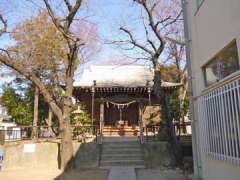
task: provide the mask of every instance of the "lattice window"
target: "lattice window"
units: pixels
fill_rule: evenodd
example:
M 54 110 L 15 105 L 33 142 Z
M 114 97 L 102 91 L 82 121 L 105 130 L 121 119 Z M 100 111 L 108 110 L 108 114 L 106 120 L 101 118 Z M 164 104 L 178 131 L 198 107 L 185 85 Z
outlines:
M 218 160 L 222 160 L 230 162 L 234 164 L 240 165 L 240 76 L 239 78 L 225 85 L 213 90 L 202 96 L 198 100 L 198 111 L 201 136 L 201 145 L 203 154 L 207 156 Z

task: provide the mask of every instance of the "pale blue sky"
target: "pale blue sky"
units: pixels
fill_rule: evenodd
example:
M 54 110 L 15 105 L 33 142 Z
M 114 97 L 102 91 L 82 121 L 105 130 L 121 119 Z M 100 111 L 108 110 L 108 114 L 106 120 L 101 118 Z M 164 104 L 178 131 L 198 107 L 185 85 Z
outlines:
M 102 47 L 100 53 L 93 57 L 92 58 L 91 62 L 84 66 L 84 68 L 92 64 L 97 64 L 106 63 L 115 57 L 118 58 L 124 53 L 119 49 L 109 44 L 105 44 L 106 40 L 111 40 L 117 38 L 121 36 L 119 29 L 120 25 L 124 25 L 129 23 L 137 30 L 137 23 L 135 22 L 138 15 L 136 12 L 138 12 L 137 6 L 133 6 L 132 0 L 89 0 L 88 4 L 81 9 L 79 17 L 87 17 L 88 21 L 98 26 L 100 41 Z M 16 24 L 32 16 L 36 15 L 39 10 L 44 6 L 40 0 L 36 1 L 36 0 L 32 3 L 27 0 L 2 0 L 0 4 L 0 11 L 4 13 L 5 17 L 8 19 L 9 29 L 13 28 Z M 0 47 L 4 47 L 10 45 L 14 43 L 6 36 L 0 38 Z M 4 80 L 2 77 L 1 80 L 0 85 L 12 79 L 5 76 Z M 77 76 L 81 75 L 77 72 Z M 57 1 L 56 6 L 59 5 Z
M 104 43 L 108 40 L 114 40 L 122 38 L 123 34 L 119 30 L 120 26 L 124 26 L 128 25 L 128 28 L 135 32 L 135 35 L 139 40 L 144 38 L 140 35 L 144 33 L 139 18 L 140 8 L 134 4 L 132 0 L 88 0 L 88 5 L 85 4 L 83 8 L 80 9 L 79 17 L 87 17 L 87 20 L 98 26 L 100 41 L 102 47 L 100 53 L 93 57 L 90 63 L 84 65 L 84 68 L 88 67 L 91 64 L 100 64 L 109 62 L 112 59 L 117 59 L 122 57 L 125 52 L 114 46 Z M 28 18 L 37 14 L 39 10 L 43 7 L 42 0 L 1 0 L 0 5 L 0 11 L 4 13 L 5 17 L 7 17 L 10 29 L 14 27 L 18 23 Z M 14 43 L 5 36 L 0 38 L 0 48 Z M 53 0 L 54 4 L 58 9 L 62 9 L 61 0 Z M 0 85 L 4 84 L 5 82 L 10 80 L 10 78 L 1 78 Z M 135 56 L 137 51 L 132 51 L 127 55 Z M 80 69 L 76 74 L 77 78 L 81 74 Z M 139 63 L 144 63 L 140 61 Z M 29 2 L 33 1 L 34 3 Z

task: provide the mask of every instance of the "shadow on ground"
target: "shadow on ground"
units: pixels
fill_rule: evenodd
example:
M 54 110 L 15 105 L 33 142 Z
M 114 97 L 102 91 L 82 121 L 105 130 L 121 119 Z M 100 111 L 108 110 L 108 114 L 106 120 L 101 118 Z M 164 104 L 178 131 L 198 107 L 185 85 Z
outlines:
M 76 151 L 74 156 L 70 161 L 63 172 L 57 177 L 53 180 L 107 180 L 108 172 L 108 170 L 98 169 L 100 158 L 100 145 L 96 143 L 96 141 L 93 142 L 83 143 L 78 146 L 80 147 L 75 147 Z
M 164 170 L 142 169 L 138 169 L 137 171 L 136 169 L 137 180 L 190 180 L 179 170 Z
M 74 169 L 66 171 L 65 171 L 60 175 L 56 178 L 53 180 L 107 180 L 108 174 L 108 170 L 104 170 L 96 168 L 97 169 Z

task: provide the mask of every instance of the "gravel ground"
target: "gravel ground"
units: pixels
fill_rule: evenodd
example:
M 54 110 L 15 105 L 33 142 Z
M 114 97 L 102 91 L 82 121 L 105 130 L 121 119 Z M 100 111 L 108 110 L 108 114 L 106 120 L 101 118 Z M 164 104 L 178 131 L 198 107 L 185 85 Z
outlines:
M 190 180 L 184 176 L 180 170 L 162 170 L 144 169 L 138 169 L 137 171 L 136 169 L 137 179 L 138 180 Z
M 109 171 L 96 169 L 87 170 L 83 170 L 73 171 L 66 173 L 60 173 L 62 172 L 57 170 L 53 171 L 48 171 L 44 170 L 44 171 L 33 169 L 35 170 L 16 170 L 0 172 L 0 180 L 107 180 L 108 172 Z
M 32 169 L 30 170 L 16 170 L 6 171 L 0 172 L 0 180 L 107 180 L 109 172 L 110 171 L 99 169 L 77 170 L 76 170 L 65 173 L 61 173 L 61 171 L 57 170 L 47 170 L 49 171 L 43 170 Z M 143 169 L 137 169 L 136 172 L 137 180 L 190 180 L 184 176 L 180 170 L 163 170 Z

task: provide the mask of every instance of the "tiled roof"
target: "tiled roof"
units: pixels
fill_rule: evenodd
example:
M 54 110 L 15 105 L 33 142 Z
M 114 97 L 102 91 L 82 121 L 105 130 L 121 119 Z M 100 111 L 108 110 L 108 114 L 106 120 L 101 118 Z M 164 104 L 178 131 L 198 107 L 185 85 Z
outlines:
M 117 86 L 126 87 L 139 87 L 146 86 L 148 82 L 151 87 L 153 84 L 153 79 L 154 75 L 153 70 L 144 66 L 138 65 L 126 65 L 122 66 L 106 65 L 92 65 L 89 69 L 85 69 L 80 79 L 79 80 L 74 82 L 74 86 L 77 87 L 88 87 L 93 85 L 93 81 L 95 80 L 98 87 L 113 87 Z M 162 82 L 162 86 L 167 87 L 178 86 L 182 84 L 176 83 L 166 82 Z

